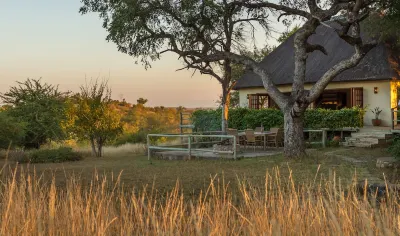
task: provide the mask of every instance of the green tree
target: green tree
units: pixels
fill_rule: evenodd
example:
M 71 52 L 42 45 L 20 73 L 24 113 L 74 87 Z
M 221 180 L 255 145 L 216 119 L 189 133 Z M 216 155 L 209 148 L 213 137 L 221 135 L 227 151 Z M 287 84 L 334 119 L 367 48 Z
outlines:
M 13 146 L 23 143 L 25 135 L 26 124 L 19 122 L 14 118 L 9 116 L 6 111 L 0 111 L 0 148 L 8 148 L 10 145 Z
M 380 39 L 379 40 L 387 43 L 393 47 L 397 47 L 397 50 L 400 46 L 400 32 L 399 28 L 400 20 L 400 0 L 380 0 L 377 5 L 379 10 L 370 15 L 363 25 L 368 31 L 373 36 Z
M 88 140 L 91 145 L 93 156 L 102 157 L 103 153 L 103 146 L 109 141 L 113 139 L 122 132 L 122 125 L 120 120 L 120 116 L 115 109 L 112 108 L 111 91 L 108 87 L 106 82 L 100 82 L 97 81 L 80 87 L 80 92 L 73 97 L 73 101 L 69 110 L 71 113 L 72 125 L 69 126 L 72 132 L 81 140 Z
M 210 51 L 217 51 L 221 50 L 227 54 L 242 49 L 244 44 L 250 40 L 254 40 L 254 35 L 247 37 L 246 31 L 254 31 L 256 25 L 261 26 L 268 34 L 268 10 L 260 8 L 249 11 L 242 7 L 229 4 L 228 1 L 207 1 L 190 0 L 176 1 L 154 0 L 146 1 L 134 0 L 130 1 L 118 0 L 113 1 L 105 0 L 82 0 L 83 5 L 79 11 L 83 14 L 90 12 L 98 13 L 103 21 L 103 26 L 108 32 L 107 40 L 117 43 L 119 51 L 135 57 L 147 67 L 149 66 L 151 61 L 159 59 L 162 54 L 169 52 L 177 54 L 184 64 L 183 69 L 193 69 L 214 78 L 221 84 L 222 96 L 222 131 L 226 130 L 228 118 L 229 94 L 233 87 L 232 78 L 232 67 L 233 61 L 229 58 L 224 58 L 212 63 L 197 61 L 197 58 L 207 56 Z
M 141 98 L 137 99 L 137 104 L 140 105 L 144 106 L 148 101 L 149 100 L 144 98 Z
M 265 1 L 239 0 L 190 0 L 172 1 L 150 0 L 144 1 L 134 0 L 130 1 L 82 0 L 84 5 L 81 9 L 81 13 L 94 12 L 99 13 L 108 32 L 108 39 L 116 43 L 120 51 L 138 58 L 147 65 L 150 60 L 158 59 L 163 52 L 175 52 L 187 64 L 187 68 L 197 68 L 201 73 L 214 75 L 213 65 L 218 64 L 224 66 L 224 74 L 221 81 L 223 89 L 223 99 L 229 92 L 232 77 L 230 68 L 233 62 L 245 65 L 261 78 L 266 92 L 273 99 L 284 115 L 284 153 L 287 157 L 294 158 L 306 155 L 304 136 L 304 114 L 309 105 L 318 98 L 333 79 L 342 72 L 356 66 L 372 48 L 377 45 L 377 40 L 368 41 L 360 36 L 360 24 L 370 12 L 375 11 L 375 1 L 357 0 L 346 0 L 324 1 L 311 0 L 307 1 L 300 0 L 292 1 L 282 0 L 275 2 Z M 285 95 L 275 85 L 269 72 L 258 63 L 249 57 L 240 54 L 238 42 L 242 42 L 254 36 L 255 28 L 251 26 L 251 21 L 267 26 L 267 16 L 271 11 L 278 14 L 282 17 L 294 17 L 301 20 L 302 24 L 294 38 L 294 62 L 291 95 Z M 342 13 L 346 16 L 339 22 L 339 27 L 335 31 L 340 39 L 353 47 L 354 51 L 352 56 L 342 60 L 332 67 L 328 69 L 310 89 L 306 89 L 306 71 L 308 54 L 318 51 L 328 54 L 323 45 L 311 44 L 308 39 L 315 33 L 318 27 Z M 268 33 L 269 29 L 265 26 L 262 31 Z M 245 25 L 251 28 L 246 31 Z M 224 100 L 224 109 L 227 104 Z
M 10 107 L 7 111 L 9 116 L 13 118 L 18 122 L 26 124 L 26 130 L 24 139 L 22 143 L 26 148 L 38 148 L 43 144 L 49 141 L 53 140 L 57 141 L 65 138 L 65 133 L 62 127 L 62 123 L 66 118 L 64 101 L 68 93 L 63 93 L 58 90 L 58 87 L 43 82 L 39 79 L 28 79 L 24 82 L 17 82 L 18 86 L 11 87 L 9 91 L 0 95 L 0 97 L 6 105 L 10 105 Z
M 298 31 L 300 27 L 297 25 L 295 25 L 290 31 L 289 29 L 281 33 L 281 34 L 277 40 L 280 44 L 286 41 L 287 39 Z

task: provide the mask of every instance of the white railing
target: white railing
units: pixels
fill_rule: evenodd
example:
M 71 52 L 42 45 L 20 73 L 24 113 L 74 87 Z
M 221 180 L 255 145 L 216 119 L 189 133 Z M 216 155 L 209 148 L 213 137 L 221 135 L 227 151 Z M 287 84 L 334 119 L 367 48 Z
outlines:
M 220 154 L 232 154 L 235 160 L 237 156 L 237 144 L 236 146 L 237 137 L 233 135 L 209 135 L 187 134 L 148 134 L 147 137 L 148 160 L 152 159 L 151 158 L 151 150 L 155 150 L 178 151 L 186 151 L 190 159 L 192 155 L 192 151 L 207 152 L 212 152 Z M 204 142 L 192 142 L 192 138 L 213 138 L 228 139 L 232 139 L 232 151 L 213 150 L 201 148 L 193 148 L 193 145 L 204 144 Z M 164 137 L 187 138 L 188 142 L 181 145 L 184 146 L 188 145 L 187 148 L 181 147 L 182 148 L 177 147 L 165 146 L 155 146 L 151 144 L 151 137 Z M 212 143 L 211 141 L 207 143 Z

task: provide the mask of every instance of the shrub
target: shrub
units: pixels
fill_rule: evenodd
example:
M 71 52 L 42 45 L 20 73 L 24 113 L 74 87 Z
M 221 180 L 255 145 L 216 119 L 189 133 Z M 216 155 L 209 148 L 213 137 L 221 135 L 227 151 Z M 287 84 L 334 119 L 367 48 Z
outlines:
M 347 127 L 357 128 L 363 126 L 363 117 L 365 113 L 364 109 L 356 107 L 352 108 L 347 108 L 339 110 L 315 109 L 306 110 L 304 117 L 304 127 L 309 128 L 326 128 L 335 129 Z M 283 127 L 283 114 L 280 110 L 274 109 L 265 109 L 257 110 L 245 108 L 230 109 L 230 111 L 228 123 L 229 127 L 241 130 L 248 128 L 253 128 L 253 129 L 262 125 L 265 129 L 269 129 L 273 127 Z M 215 110 L 198 110 L 193 113 L 192 117 L 192 121 L 197 131 L 204 131 L 221 130 L 221 112 L 220 108 Z
M 221 130 L 221 120 L 222 118 L 221 109 L 218 109 L 214 110 L 197 110 L 193 113 L 192 118 L 192 122 L 195 127 L 196 131 L 216 131 Z M 230 118 L 228 122 L 232 122 Z M 239 119 L 238 120 L 240 123 Z
M 82 159 L 82 155 L 79 153 L 72 150 L 74 149 L 67 147 L 61 147 L 57 149 L 45 149 L 30 151 L 26 157 L 26 158 L 20 160 L 20 162 L 41 163 L 46 163 L 50 162 L 57 163 L 71 161 L 77 161 Z
M 148 134 L 142 131 L 140 131 L 138 132 L 129 134 L 125 134 L 117 138 L 115 142 L 114 143 L 115 146 L 123 145 L 127 143 L 146 143 L 147 135 Z
M 23 142 L 25 134 L 26 124 L 21 122 L 19 122 L 14 118 L 10 116 L 9 115 L 6 111 L 0 111 L 0 148 L 2 148 L 7 149 L 11 143 L 12 146 L 17 146 Z
M 400 160 L 400 139 L 399 135 L 396 135 L 394 138 L 394 140 L 392 144 L 388 149 L 389 153 L 395 158 L 398 160 Z

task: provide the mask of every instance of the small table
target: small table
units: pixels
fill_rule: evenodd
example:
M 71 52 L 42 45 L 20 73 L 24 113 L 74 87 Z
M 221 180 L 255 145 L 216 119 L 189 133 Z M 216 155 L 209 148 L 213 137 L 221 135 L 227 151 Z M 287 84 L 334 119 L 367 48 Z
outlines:
M 271 134 L 274 134 L 274 132 L 269 131 L 266 131 L 262 132 L 254 132 L 254 136 L 257 137 L 263 137 L 264 145 L 264 150 L 266 150 L 267 142 L 267 136 Z M 246 136 L 245 132 L 239 132 L 238 135 L 239 137 Z

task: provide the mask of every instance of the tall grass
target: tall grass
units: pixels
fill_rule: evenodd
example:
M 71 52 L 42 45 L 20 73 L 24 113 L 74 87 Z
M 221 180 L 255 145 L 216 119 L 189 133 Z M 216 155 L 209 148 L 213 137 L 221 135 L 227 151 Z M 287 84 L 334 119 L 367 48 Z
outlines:
M 399 202 L 393 193 L 388 193 L 379 205 L 366 194 L 359 196 L 354 185 L 342 186 L 336 177 L 329 180 L 311 180 L 308 184 L 296 185 L 292 178 L 281 178 L 277 169 L 267 174 L 262 188 L 248 184 L 245 180 L 238 180 L 239 192 L 232 192 L 230 184 L 215 177 L 211 179 L 209 186 L 197 198 L 186 199 L 179 184 L 166 195 L 159 195 L 156 189 L 150 187 L 142 190 L 126 188 L 120 180 L 120 175 L 101 176 L 96 173 L 89 185 L 84 185 L 78 176 L 70 176 L 65 187 L 57 186 L 54 178 L 48 183 L 41 177 L 27 172 L 20 168 L 16 168 L 4 176 L 0 188 L 0 235 L 272 235 L 389 235 L 400 235 Z
M 146 153 L 147 149 L 145 144 L 138 143 L 134 144 L 127 143 L 122 145 L 116 146 L 107 146 L 103 147 L 103 151 L 104 157 L 120 155 L 139 155 L 137 154 L 143 155 Z M 90 156 L 91 154 L 91 147 L 89 146 L 85 146 L 87 147 L 73 148 L 77 151 L 86 156 Z

